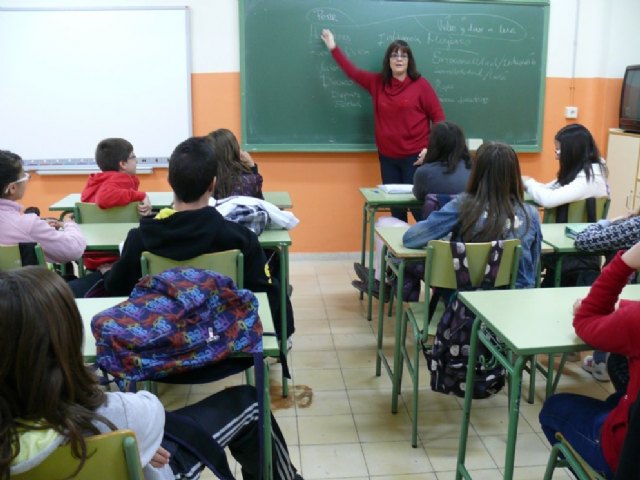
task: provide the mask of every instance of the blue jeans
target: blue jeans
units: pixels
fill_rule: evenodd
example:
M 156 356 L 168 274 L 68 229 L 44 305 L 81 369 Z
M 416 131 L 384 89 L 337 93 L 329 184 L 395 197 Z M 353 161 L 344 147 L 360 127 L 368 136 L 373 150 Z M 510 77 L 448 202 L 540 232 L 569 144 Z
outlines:
M 417 160 L 418 153 L 404 158 L 393 158 L 385 156 L 378 152 L 380 163 L 381 176 L 383 184 L 413 184 L 413 178 L 417 167 L 412 164 Z M 391 209 L 392 216 L 401 220 L 407 223 L 407 211 L 403 209 Z M 421 209 L 412 209 L 412 214 L 417 221 L 421 220 Z
M 621 394 L 613 394 L 604 401 L 582 395 L 567 393 L 560 393 L 549 397 L 545 402 L 539 416 L 540 423 L 547 438 L 551 444 L 556 443 L 555 433 L 560 432 L 572 446 L 585 460 L 593 469 L 601 473 L 607 478 L 613 478 L 613 474 L 604 457 L 600 443 L 600 434 L 603 423 L 613 408 L 617 405 Z

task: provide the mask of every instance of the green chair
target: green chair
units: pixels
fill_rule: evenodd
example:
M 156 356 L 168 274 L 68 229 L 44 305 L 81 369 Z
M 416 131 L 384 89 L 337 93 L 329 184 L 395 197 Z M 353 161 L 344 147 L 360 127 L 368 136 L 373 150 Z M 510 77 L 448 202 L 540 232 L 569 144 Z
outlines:
M 425 264 L 425 274 L 424 278 L 426 297 L 425 302 L 410 302 L 405 309 L 403 316 L 402 331 L 400 346 L 401 352 L 401 363 L 397 372 L 399 382 L 395 395 L 400 395 L 403 365 L 405 361 L 413 385 L 412 412 L 412 433 L 411 442 L 413 447 L 417 446 L 418 401 L 419 383 L 419 366 L 422 353 L 422 344 L 427 341 L 429 335 L 435 333 L 436 324 L 429 311 L 429 297 L 433 287 L 457 290 L 457 284 L 451 251 L 450 242 L 441 240 L 433 240 L 428 243 Z M 503 287 L 514 288 L 516 280 L 521 248 L 519 239 L 512 239 L 504 242 L 504 249 L 494 287 Z M 483 280 L 491 246 L 491 242 L 484 243 L 466 243 L 467 255 L 472 286 L 479 286 Z M 407 328 L 410 324 L 413 333 L 411 347 L 407 348 Z
M 207 269 L 226 275 L 232 279 L 240 289 L 243 287 L 243 277 L 244 271 L 243 254 L 239 249 L 225 251 L 205 254 L 187 260 L 181 261 L 172 260 L 152 253 L 147 251 L 142 252 L 141 259 L 141 269 L 143 275 L 152 274 L 157 274 L 168 269 L 182 266 L 186 266 Z M 265 478 L 271 478 L 271 473 L 269 470 L 270 461 L 266 461 L 270 458 L 271 446 L 271 429 L 265 429 L 264 435 L 265 449 L 265 457 L 267 473 Z M 248 368 L 246 371 L 247 382 L 253 385 L 252 371 Z M 149 389 L 156 394 L 156 387 L 155 382 L 150 382 Z M 265 400 L 265 407 L 264 415 L 270 415 L 268 408 L 269 403 Z
M 76 473 L 80 461 L 73 456 L 69 443 L 58 448 L 45 460 L 33 469 L 21 474 L 11 475 L 12 480 L 60 480 L 70 478 L 77 480 L 144 480 L 141 463 L 134 432 L 130 430 L 117 430 L 112 432 L 86 438 L 88 457 L 80 470 Z
M 32 248 L 33 254 L 29 253 L 29 257 L 35 257 L 33 262 L 29 262 L 28 264 L 35 264 L 46 267 L 46 263 L 44 254 L 39 244 L 29 242 L 31 243 L 27 243 L 8 245 L 0 245 L 0 271 L 6 271 L 16 269 L 25 266 L 24 259 L 24 250 L 27 249 Z
M 595 471 L 571 445 L 559 431 L 555 435 L 558 442 L 553 445 L 544 475 L 543 480 L 551 480 L 556 467 L 570 467 L 578 480 L 606 480 L 606 478 Z
M 205 254 L 183 261 L 178 261 L 157 255 L 147 251 L 142 252 L 141 259 L 141 265 L 142 275 L 152 274 L 153 275 L 169 269 L 181 266 L 195 267 L 214 271 L 225 275 L 233 279 L 236 284 L 239 288 L 243 288 L 243 275 L 244 271 L 243 256 L 242 252 L 237 249 Z
M 128 205 L 103 209 L 94 203 L 76 202 L 74 210 L 75 221 L 78 223 L 123 223 L 138 222 L 140 217 L 137 208 L 140 202 L 133 202 Z
M 561 223 L 585 223 L 590 221 L 588 212 L 587 199 L 568 203 L 567 218 L 566 220 Z M 605 219 L 607 215 L 610 203 L 610 199 L 606 197 L 595 198 L 595 220 Z M 559 223 L 557 219 L 559 208 L 563 208 L 563 206 L 545 209 L 544 208 L 543 217 L 543 223 Z
M 154 275 L 175 267 L 192 267 L 210 270 L 223 274 L 231 278 L 240 289 L 243 285 L 243 254 L 237 249 L 205 254 L 189 259 L 181 261 L 174 260 L 154 254 L 148 251 L 143 251 L 141 255 L 141 270 L 143 276 L 149 274 Z M 156 382 L 148 382 L 147 387 L 152 393 L 157 394 Z M 250 373 L 247 373 L 248 380 L 250 380 Z

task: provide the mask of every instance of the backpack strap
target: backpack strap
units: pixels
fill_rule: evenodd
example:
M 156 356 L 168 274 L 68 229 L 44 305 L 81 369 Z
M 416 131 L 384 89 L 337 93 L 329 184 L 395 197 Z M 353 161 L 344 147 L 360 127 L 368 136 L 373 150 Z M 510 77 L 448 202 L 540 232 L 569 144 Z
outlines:
M 450 242 L 450 245 L 456 278 L 457 288 L 458 291 L 464 291 L 475 290 L 471 282 L 471 277 L 469 273 L 466 251 L 466 244 L 459 242 Z M 494 286 L 502 256 L 504 251 L 504 241 L 492 241 L 487 264 L 485 269 L 485 273 L 479 289 L 484 290 L 490 289 Z
M 497 241 L 492 241 L 486 270 L 485 271 L 485 275 L 479 289 L 484 290 L 492 289 L 494 287 L 502 257 L 504 250 L 504 241 L 501 240 Z
M 598 219 L 596 217 L 596 198 L 592 197 L 590 197 L 585 200 L 586 211 L 587 217 L 587 222 L 591 223 L 595 223 Z

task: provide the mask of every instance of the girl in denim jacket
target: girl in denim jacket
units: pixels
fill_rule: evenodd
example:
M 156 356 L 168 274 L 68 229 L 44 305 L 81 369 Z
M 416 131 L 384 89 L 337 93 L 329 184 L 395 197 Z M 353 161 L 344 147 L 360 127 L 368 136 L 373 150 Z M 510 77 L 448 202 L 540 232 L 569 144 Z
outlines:
M 495 240 L 517 238 L 521 240 L 522 252 L 519 264 L 516 283 L 516 288 L 526 288 L 535 286 L 542 238 L 538 213 L 533 205 L 523 204 L 523 187 L 517 155 L 510 146 L 502 143 L 492 142 L 481 146 L 474 161 L 466 191 L 445 205 L 441 210 L 433 212 L 427 219 L 410 227 L 403 237 L 403 244 L 409 248 L 424 248 L 430 240 L 448 238 L 465 242 L 483 242 Z

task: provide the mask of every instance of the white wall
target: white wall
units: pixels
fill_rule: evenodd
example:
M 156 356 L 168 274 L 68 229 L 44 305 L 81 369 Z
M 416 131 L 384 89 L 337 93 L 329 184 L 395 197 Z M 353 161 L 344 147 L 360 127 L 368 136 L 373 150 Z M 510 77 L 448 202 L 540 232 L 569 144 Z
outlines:
M 603 77 L 618 78 L 623 76 L 625 65 L 640 64 L 640 34 L 637 29 L 640 16 L 640 0 L 551 0 L 548 50 L 547 77 L 572 77 L 574 70 L 577 77 Z M 114 7 L 188 5 L 192 11 L 192 69 L 194 73 L 239 72 L 239 43 L 238 0 L 29 0 L 0 0 L 0 7 L 36 7 L 40 8 L 105 6 Z M 573 48 L 576 22 L 578 26 L 577 46 Z

